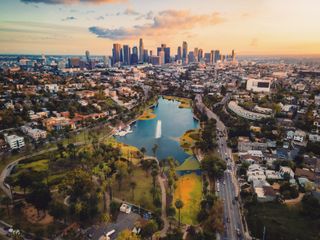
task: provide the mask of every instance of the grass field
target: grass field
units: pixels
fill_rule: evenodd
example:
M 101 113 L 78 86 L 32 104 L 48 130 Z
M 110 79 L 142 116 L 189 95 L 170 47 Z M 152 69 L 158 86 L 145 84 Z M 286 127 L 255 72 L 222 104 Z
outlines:
M 156 114 L 153 112 L 153 109 L 146 109 L 143 113 L 143 114 L 138 117 L 138 120 L 148 120 L 156 118 Z
M 118 184 L 116 181 L 113 187 L 114 196 L 119 199 L 134 203 L 134 204 L 139 205 L 147 209 L 154 210 L 155 208 L 153 204 L 153 201 L 151 191 L 150 191 L 152 187 L 152 178 L 150 174 L 146 177 L 146 172 L 144 171 L 140 168 L 135 168 L 133 171 L 133 175 L 130 177 L 129 175 L 125 180 L 124 178 L 123 182 L 120 192 L 118 189 Z M 135 181 L 136 183 L 136 187 L 134 191 L 134 200 L 132 197 L 132 191 L 130 187 L 130 183 L 131 181 Z
M 193 225 L 197 224 L 197 215 L 200 209 L 200 204 L 202 193 L 201 178 L 195 174 L 189 174 L 180 177 L 176 183 L 176 189 L 174 195 L 173 204 L 177 199 L 181 199 L 184 204 L 183 208 L 181 210 L 181 222 L 185 224 L 193 224 Z M 178 219 L 178 212 L 177 210 L 176 218 Z
M 180 138 L 180 145 L 184 150 L 184 151 L 190 155 L 194 154 L 193 153 L 192 148 L 194 145 L 197 139 L 199 139 L 199 129 L 193 129 L 185 132 Z
M 185 98 L 173 96 L 163 96 L 164 99 L 171 100 L 175 100 L 180 102 L 179 108 L 191 108 L 191 106 L 192 100 L 188 98 Z
M 111 137 L 105 140 L 106 145 L 107 144 L 111 144 L 113 147 L 117 147 L 120 149 L 122 157 L 127 159 L 133 163 L 134 164 L 138 164 L 140 161 L 139 154 L 140 150 L 136 147 L 129 145 L 116 141 L 116 139 L 112 137 Z
M 250 230 L 253 236 L 260 238 L 262 238 L 263 231 L 264 225 L 266 228 L 266 239 L 289 240 L 316 240 L 320 239 L 320 233 L 319 229 L 320 223 L 320 219 L 316 220 L 312 220 L 306 217 L 301 215 L 299 211 L 299 207 L 289 207 L 276 203 L 265 203 L 263 204 L 259 204 L 248 207 L 247 221 Z

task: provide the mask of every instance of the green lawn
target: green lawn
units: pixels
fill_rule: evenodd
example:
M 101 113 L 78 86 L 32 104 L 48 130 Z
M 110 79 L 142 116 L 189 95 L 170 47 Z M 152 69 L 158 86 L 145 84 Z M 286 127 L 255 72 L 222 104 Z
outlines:
M 266 239 L 287 240 L 320 240 L 320 219 L 316 220 L 313 220 L 300 215 L 298 207 L 289 207 L 276 203 L 265 203 L 255 205 L 248 208 L 247 220 L 249 228 L 253 236 L 260 238 L 262 238 L 263 228 L 266 227 Z
M 114 195 L 115 197 L 125 201 L 131 202 L 135 204 L 140 205 L 145 208 L 152 210 L 156 209 L 155 208 L 153 204 L 153 202 L 152 195 L 150 191 L 152 187 L 152 177 L 150 173 L 147 177 L 145 171 L 144 171 L 140 168 L 135 168 L 133 171 L 133 175 L 130 177 L 129 175 L 125 180 L 124 178 L 123 182 L 120 192 L 118 189 L 118 184 L 116 181 L 113 187 Z M 132 191 L 130 187 L 130 183 L 131 181 L 135 181 L 136 183 L 136 187 L 134 191 L 134 200 L 132 197 Z
M 173 205 L 177 199 L 181 199 L 184 204 L 183 208 L 181 210 L 181 222 L 186 224 L 190 224 L 194 225 L 198 223 L 197 220 L 197 215 L 200 209 L 200 202 L 202 198 L 202 187 L 201 178 L 195 174 L 186 174 L 188 175 L 181 176 L 176 183 L 176 189 L 174 194 Z M 178 219 L 178 210 L 177 210 L 176 218 Z
M 45 159 L 37 161 L 36 161 L 24 164 L 18 164 L 16 167 L 17 171 L 19 171 L 21 169 L 30 169 L 34 171 L 47 171 L 48 169 L 48 164 L 49 160 Z

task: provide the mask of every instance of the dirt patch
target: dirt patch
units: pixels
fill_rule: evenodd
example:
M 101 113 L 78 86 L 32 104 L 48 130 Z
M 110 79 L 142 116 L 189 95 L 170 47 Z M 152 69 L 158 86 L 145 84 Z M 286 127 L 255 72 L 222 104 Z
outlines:
M 39 215 L 37 211 L 32 205 L 28 204 L 23 208 L 23 210 L 22 211 L 28 222 L 35 224 L 47 225 L 53 222 L 53 217 L 46 212 L 41 211 L 40 210 Z

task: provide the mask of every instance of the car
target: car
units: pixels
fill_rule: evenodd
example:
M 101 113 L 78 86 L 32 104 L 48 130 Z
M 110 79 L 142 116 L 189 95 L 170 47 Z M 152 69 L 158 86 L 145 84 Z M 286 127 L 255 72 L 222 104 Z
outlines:
M 230 220 L 228 216 L 227 219 L 227 223 L 230 223 Z
M 240 229 L 238 228 L 236 228 L 236 233 L 239 238 L 241 235 Z
M 235 204 L 235 200 L 233 198 L 232 203 L 234 206 Z

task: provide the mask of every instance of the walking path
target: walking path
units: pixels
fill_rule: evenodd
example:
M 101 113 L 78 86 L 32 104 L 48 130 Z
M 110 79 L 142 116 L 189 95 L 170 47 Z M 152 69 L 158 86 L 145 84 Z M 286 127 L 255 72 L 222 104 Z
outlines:
M 164 184 L 165 179 L 159 175 L 158 174 L 158 179 L 161 190 L 162 205 L 161 212 L 161 217 L 164 223 L 163 229 L 160 232 L 160 237 L 165 237 L 169 227 L 169 223 L 167 218 L 166 209 L 166 195 L 165 182 Z

